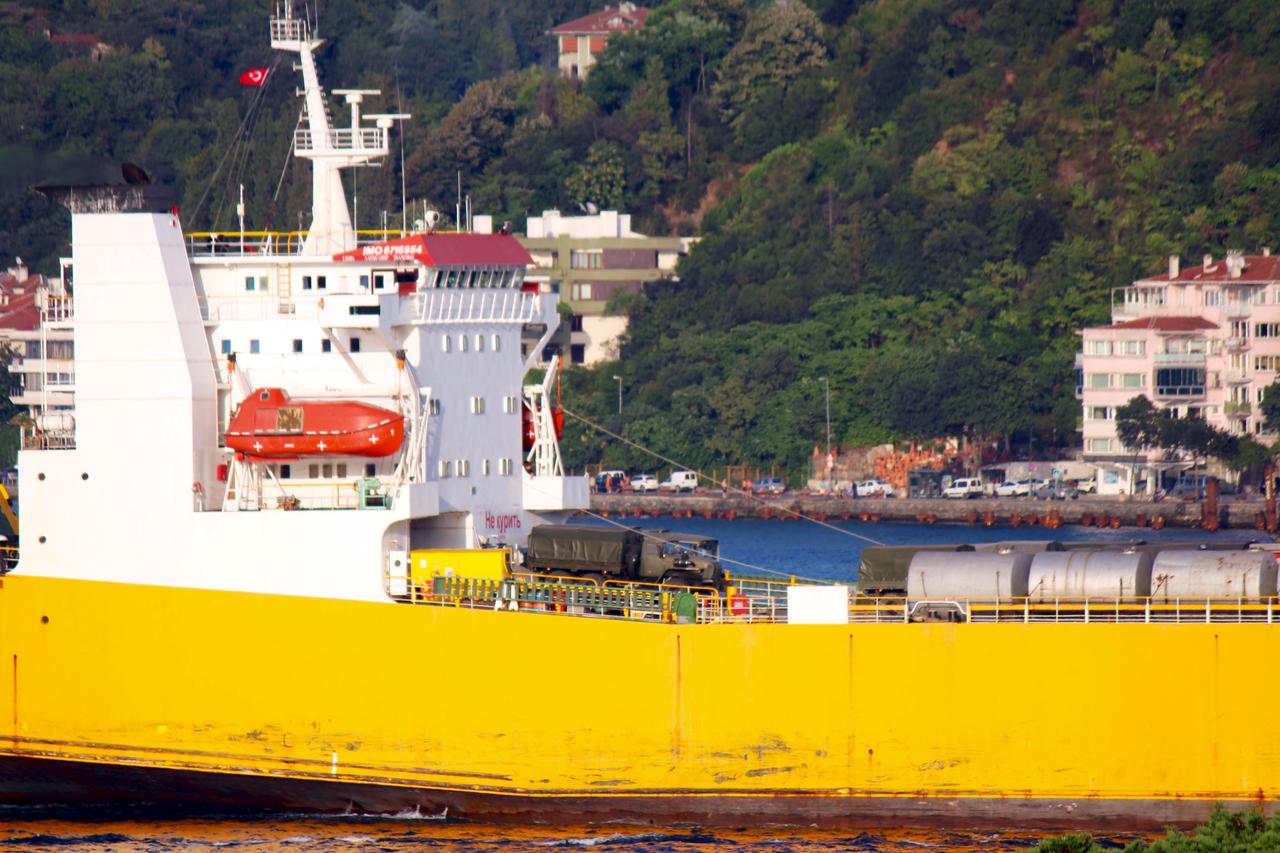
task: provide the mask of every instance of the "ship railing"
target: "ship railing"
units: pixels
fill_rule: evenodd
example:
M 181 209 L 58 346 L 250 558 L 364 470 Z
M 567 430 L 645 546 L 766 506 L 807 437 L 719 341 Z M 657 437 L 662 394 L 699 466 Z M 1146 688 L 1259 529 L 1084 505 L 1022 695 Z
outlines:
M 327 137 L 313 133 L 310 129 L 302 128 L 295 130 L 294 137 L 295 151 L 300 154 L 322 151 L 347 152 L 346 151 L 378 153 L 385 154 L 388 147 L 388 135 L 386 129 L 376 128 L 339 128 L 329 129 Z
M 285 317 L 296 319 L 317 319 L 320 315 L 319 305 L 315 302 L 296 302 L 269 296 L 254 299 L 239 299 L 215 302 L 212 306 L 206 302 L 201 302 L 202 319 L 216 322 L 223 321 L 270 320 Z
M 76 448 L 76 435 L 74 427 L 59 429 L 44 429 L 37 425 L 28 425 L 23 427 L 21 434 L 21 448 L 25 450 L 68 450 Z
M 192 232 L 187 235 L 189 256 L 193 257 L 226 256 L 283 256 L 300 254 L 307 231 L 210 231 L 206 232 Z
M 41 319 L 43 324 L 55 324 L 72 322 L 74 315 L 74 306 L 73 297 L 64 295 L 50 295 L 45 296 L 45 302 L 41 309 Z
M 1189 624 L 1200 623 L 1223 624 L 1280 624 L 1280 598 L 1218 597 L 1015 598 L 997 599 L 908 599 L 897 597 L 870 598 L 858 596 L 851 599 L 849 620 L 858 623 L 950 622 L 1048 624 L 1069 623 Z

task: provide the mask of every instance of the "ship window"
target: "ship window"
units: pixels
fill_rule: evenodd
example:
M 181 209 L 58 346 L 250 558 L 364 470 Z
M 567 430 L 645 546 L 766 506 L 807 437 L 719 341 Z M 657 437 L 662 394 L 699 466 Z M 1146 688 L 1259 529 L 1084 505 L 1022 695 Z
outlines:
M 368 290 L 370 285 L 370 278 L 368 274 L 364 274 L 359 276 L 360 285 L 363 290 Z
M 223 339 L 221 342 L 221 354 L 229 354 L 232 352 L 231 345 L 231 341 L 228 339 Z
M 376 463 L 367 463 L 365 467 L 365 476 L 371 478 L 376 475 Z
M 488 459 L 484 459 L 482 462 L 482 474 L 485 476 L 489 476 L 491 473 L 491 461 Z
M 512 471 L 512 463 L 510 458 L 504 458 L 499 460 L 499 472 L 503 475 L 510 475 Z
M 254 291 L 256 283 L 256 277 L 252 276 L 245 276 L 245 291 Z
M 348 476 L 348 468 L 346 463 L 338 463 L 336 466 L 336 478 L 343 479 Z
M 313 479 L 317 479 L 319 476 L 319 464 L 310 464 L 308 470 L 308 474 L 309 478 Z
M 311 290 L 313 285 L 311 276 L 307 275 L 302 277 L 302 286 L 303 290 Z
M 501 345 L 501 339 L 499 335 L 495 334 L 491 338 L 492 350 L 496 352 L 500 351 Z
M 303 343 L 302 339 L 293 339 L 293 353 L 303 353 Z
M 351 353 L 359 353 L 361 350 L 361 339 L 354 336 L 350 338 L 349 349 Z
M 330 479 L 333 475 L 333 467 L 331 463 L 325 463 L 322 467 L 322 474 L 325 479 Z
M 258 339 L 251 339 L 250 344 L 250 350 L 251 354 L 258 354 L 260 351 L 260 343 Z
M 264 401 L 269 399 L 269 391 L 263 390 L 260 394 L 260 399 Z
M 486 288 L 491 287 L 491 283 L 492 271 L 488 269 L 484 269 L 477 272 L 477 287 Z
M 291 479 L 291 464 L 281 464 L 279 468 L 279 476 L 283 479 Z
M 321 350 L 323 353 L 327 353 L 331 352 L 332 348 L 332 344 L 331 340 L 326 338 L 321 341 Z
M 475 337 L 475 344 L 477 352 L 483 352 L 485 349 L 485 340 L 483 334 L 477 334 Z
M 385 289 L 386 277 L 385 273 L 375 273 L 373 277 L 375 289 Z
M 449 288 L 453 288 L 457 286 L 459 272 L 455 269 L 450 269 L 447 273 L 447 277 L 445 281 L 445 287 Z
M 444 335 L 442 338 L 442 351 L 446 353 L 451 352 L 451 337 L 448 335 Z
M 327 277 L 322 275 L 317 277 L 316 284 L 317 289 L 327 289 Z
M 294 433 L 301 433 L 303 430 L 303 411 L 302 407 L 282 407 L 278 409 L 277 428 L 279 432 Z
M 429 403 L 429 411 L 430 415 L 437 416 L 441 414 L 441 401 L 437 398 L 432 398 Z
M 485 408 L 485 402 L 483 397 L 479 396 L 473 396 L 471 399 L 471 410 L 473 414 L 484 414 Z
M 450 476 L 450 469 L 451 463 L 445 460 L 440 460 L 438 464 L 438 475 L 441 479 Z
M 464 353 L 468 351 L 468 339 L 465 334 L 459 336 L 459 351 Z
M 458 476 L 463 477 L 470 477 L 470 469 L 469 460 L 463 460 L 461 459 L 457 461 L 457 468 Z

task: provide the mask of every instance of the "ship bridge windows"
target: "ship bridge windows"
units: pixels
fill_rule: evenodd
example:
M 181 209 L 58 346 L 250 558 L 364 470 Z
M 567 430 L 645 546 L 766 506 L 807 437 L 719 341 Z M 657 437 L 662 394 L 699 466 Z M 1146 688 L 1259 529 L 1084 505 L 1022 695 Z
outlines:
M 303 339 L 293 339 L 292 344 L 292 351 L 295 353 L 303 353 Z
M 268 278 L 264 275 L 257 276 L 249 275 L 244 277 L 244 288 L 246 292 L 265 292 L 268 288 Z

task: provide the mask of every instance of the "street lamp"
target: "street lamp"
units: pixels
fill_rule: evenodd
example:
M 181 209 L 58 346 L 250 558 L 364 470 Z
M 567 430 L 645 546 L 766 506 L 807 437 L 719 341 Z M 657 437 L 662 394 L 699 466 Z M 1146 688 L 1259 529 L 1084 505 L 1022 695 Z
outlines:
M 622 377 L 619 375 L 613 375 L 612 377 L 618 384 L 618 414 L 622 415 Z
M 831 432 L 830 409 L 830 404 L 829 381 L 827 376 L 821 376 L 817 379 L 824 384 L 826 419 L 826 448 L 828 461 L 830 460 L 831 450 Z

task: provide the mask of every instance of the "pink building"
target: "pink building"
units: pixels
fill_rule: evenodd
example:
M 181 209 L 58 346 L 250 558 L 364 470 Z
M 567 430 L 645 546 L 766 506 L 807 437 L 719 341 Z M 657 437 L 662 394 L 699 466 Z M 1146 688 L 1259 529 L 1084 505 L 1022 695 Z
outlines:
M 1099 492 L 1132 493 L 1137 482 L 1146 479 L 1150 490 L 1155 488 L 1154 471 L 1178 467 L 1177 460 L 1164 460 L 1158 451 L 1146 455 L 1121 446 L 1115 431 L 1116 408 L 1142 394 L 1159 406 L 1204 417 L 1211 425 L 1240 434 L 1262 435 L 1261 395 L 1280 373 L 1280 259 L 1266 249 L 1256 257 L 1230 251 L 1224 260 L 1205 255 L 1201 266 L 1183 268 L 1179 256 L 1171 256 L 1167 273 L 1139 280 L 1130 286 L 1112 290 L 1112 326 L 1082 329 L 1083 352 L 1076 357 L 1077 395 L 1082 400 L 1084 459 L 1099 465 Z

